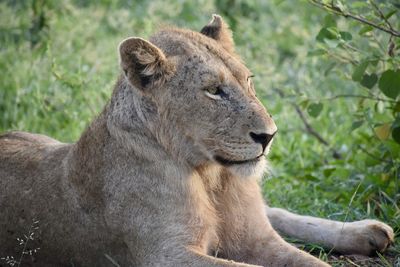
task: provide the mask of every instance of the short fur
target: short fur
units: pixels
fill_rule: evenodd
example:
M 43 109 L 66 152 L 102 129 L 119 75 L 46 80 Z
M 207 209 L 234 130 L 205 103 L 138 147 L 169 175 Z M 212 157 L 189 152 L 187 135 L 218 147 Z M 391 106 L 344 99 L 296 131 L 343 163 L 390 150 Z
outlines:
M 75 144 L 64 144 L 42 135 L 19 132 L 4 133 L 0 138 L 0 256 L 19 254 L 16 238 L 25 233 L 32 220 L 39 220 L 39 231 L 31 244 L 40 246 L 40 251 L 32 257 L 37 266 L 115 266 L 113 261 L 122 266 L 251 266 L 327 266 L 327 264 L 285 242 L 272 227 L 269 221 L 258 183 L 265 166 L 264 154 L 268 152 L 271 143 L 266 147 L 254 138 L 263 134 L 271 136 L 276 132 L 276 127 L 271 117 L 256 97 L 249 71 L 234 52 L 231 33 L 218 15 L 200 33 L 181 29 L 164 29 L 147 41 L 140 38 L 130 38 L 123 41 L 119 48 L 123 73 L 118 80 L 110 101 Z M 328 229 L 323 221 L 319 230 L 311 231 L 303 217 L 269 209 L 274 226 L 283 231 L 302 229 L 310 240 Z M 380 246 L 371 249 L 384 249 L 393 237 L 391 227 L 377 225 L 378 232 L 387 233 Z M 329 235 L 327 246 L 339 245 Z M 31 257 L 25 256 L 24 266 L 31 264 Z M 366 238 L 374 238 L 372 231 Z

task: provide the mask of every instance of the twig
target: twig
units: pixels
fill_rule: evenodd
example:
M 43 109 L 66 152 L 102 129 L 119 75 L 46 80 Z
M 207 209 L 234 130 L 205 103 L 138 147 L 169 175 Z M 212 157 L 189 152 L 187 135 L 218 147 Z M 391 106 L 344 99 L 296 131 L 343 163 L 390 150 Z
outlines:
M 318 101 L 328 101 L 340 98 L 355 98 L 368 99 L 385 102 L 392 103 L 397 103 L 397 101 L 373 96 L 358 95 L 352 94 L 339 94 L 341 95 L 336 95 L 332 97 L 321 99 Z
M 365 52 L 347 43 L 343 43 L 342 45 L 347 48 L 348 48 L 353 51 L 356 52 L 363 54 L 367 54 Z
M 19 259 L 17 267 L 20 267 L 21 264 L 24 256 L 26 254 L 28 254 L 27 247 L 29 240 L 34 240 L 33 236 L 35 232 L 38 228 L 37 224 L 40 222 L 34 219 L 33 218 L 32 224 L 31 224 L 27 235 L 24 235 L 24 246 Z M 40 248 L 29 250 L 30 255 L 32 255 L 32 251 L 34 254 Z
M 297 104 L 293 103 L 292 105 L 293 105 L 297 113 L 305 126 L 307 132 L 311 135 L 315 137 L 319 142 L 328 147 L 332 150 L 333 156 L 336 159 L 341 159 L 341 155 L 335 149 L 331 148 L 328 142 L 310 125 L 301 109 Z
M 348 12 L 344 12 L 339 8 L 335 6 L 332 4 L 327 4 L 321 3 L 315 0 L 309 0 L 310 3 L 320 8 L 325 9 L 329 11 L 344 17 L 346 18 L 350 18 L 368 25 L 385 32 L 388 33 L 393 36 L 400 38 L 400 32 L 396 30 L 384 27 L 381 26 L 364 18 L 365 17 L 358 16 Z
M 304 114 L 300 108 L 297 104 L 293 104 L 294 108 L 304 124 L 307 131 L 308 132 L 316 138 L 317 138 L 319 142 L 320 142 L 326 146 L 329 146 L 328 142 L 317 132 L 314 129 L 308 122 L 306 119 Z
M 26 238 L 26 240 L 21 254 L 19 259 L 17 267 L 21 267 L 20 266 L 22 262 L 23 256 L 24 258 L 25 251 L 27 247 L 28 241 L 29 243 L 29 238 Z M 32 224 L 29 229 L 28 233 L 28 237 L 29 236 L 33 227 L 33 224 Z
M 359 144 L 358 148 L 371 158 L 376 160 L 385 162 L 389 164 L 393 164 L 394 163 L 390 160 L 387 160 L 376 156 L 371 153 L 360 145 Z

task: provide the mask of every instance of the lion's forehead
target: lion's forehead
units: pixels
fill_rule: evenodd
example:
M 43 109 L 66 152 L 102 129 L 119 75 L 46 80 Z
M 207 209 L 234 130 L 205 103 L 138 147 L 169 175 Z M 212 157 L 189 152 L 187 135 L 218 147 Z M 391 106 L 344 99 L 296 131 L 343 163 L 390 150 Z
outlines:
M 222 79 L 226 78 L 225 72 L 230 72 L 235 79 L 245 87 L 247 78 L 247 77 L 251 75 L 250 72 L 243 63 L 237 54 L 230 53 L 223 48 L 218 42 L 198 32 L 194 32 L 194 31 L 171 28 L 160 31 L 151 37 L 151 41 L 161 49 L 169 57 L 179 57 L 185 61 L 180 63 L 193 66 L 198 65 L 208 66 L 208 74 L 206 70 L 202 70 L 202 75 L 206 78 L 218 78 Z

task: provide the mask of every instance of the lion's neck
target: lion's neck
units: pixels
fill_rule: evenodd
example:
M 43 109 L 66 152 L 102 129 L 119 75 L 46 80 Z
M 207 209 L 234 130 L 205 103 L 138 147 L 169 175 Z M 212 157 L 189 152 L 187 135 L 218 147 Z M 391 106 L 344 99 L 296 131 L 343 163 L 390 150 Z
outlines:
M 73 145 L 64 163 L 66 172 L 66 183 L 70 183 L 76 192 L 79 200 L 83 208 L 91 209 L 95 207 L 101 206 L 104 201 L 102 193 L 103 182 L 104 182 L 102 173 L 107 165 L 105 161 L 104 155 L 107 151 L 106 145 L 109 141 L 111 136 L 106 126 L 106 113 L 104 110 L 89 126 L 81 136 L 79 140 Z

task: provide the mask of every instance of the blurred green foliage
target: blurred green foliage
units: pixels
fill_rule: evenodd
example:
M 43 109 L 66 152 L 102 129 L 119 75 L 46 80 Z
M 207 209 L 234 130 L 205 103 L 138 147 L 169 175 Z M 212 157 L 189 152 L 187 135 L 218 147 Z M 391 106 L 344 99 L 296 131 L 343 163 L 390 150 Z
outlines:
M 17 130 L 44 133 L 66 142 L 74 141 L 109 99 L 115 81 L 119 73 L 117 47 L 120 41 L 129 36 L 149 37 L 160 25 L 168 24 L 199 30 L 210 20 L 212 12 L 222 14 L 233 30 L 238 52 L 255 75 L 254 80 L 259 98 L 273 115 L 279 129 L 270 157 L 272 170 L 264 185 L 265 193 L 271 204 L 302 213 L 341 220 L 377 218 L 390 224 L 398 234 L 400 230 L 400 49 L 400 38 L 345 16 L 349 14 L 359 16 L 385 29 L 400 29 L 400 6 L 397 0 L 379 1 L 317 1 L 311 0 L 291 1 L 209 0 L 187 1 L 182 0 L 128 1 L 107 0 L 95 1 L 71 0 L 60 1 L 40 0 L 12 1 L 0 1 L 0 131 Z M 400 259 L 400 246 L 397 241 L 392 253 Z

